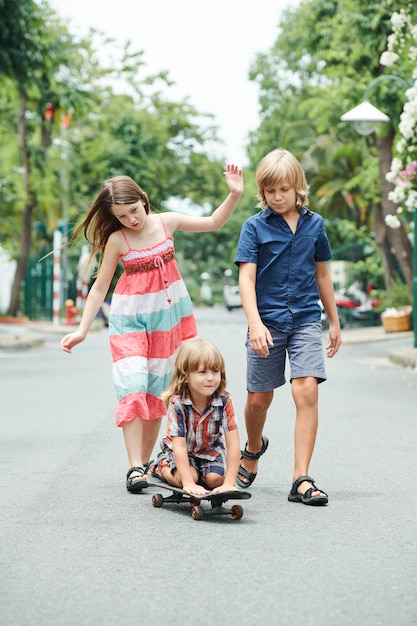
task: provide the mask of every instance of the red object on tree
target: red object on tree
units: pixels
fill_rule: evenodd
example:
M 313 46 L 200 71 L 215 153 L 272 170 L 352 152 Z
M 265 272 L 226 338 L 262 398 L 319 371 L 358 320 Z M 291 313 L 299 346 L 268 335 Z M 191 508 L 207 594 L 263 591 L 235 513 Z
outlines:
M 45 112 L 44 115 L 45 119 L 49 121 L 53 118 L 54 110 L 53 104 L 49 103 L 46 106 Z
M 63 114 L 61 118 L 61 127 L 66 129 L 67 128 L 68 128 L 71 122 L 72 115 L 73 114 L 69 112 L 64 114 Z

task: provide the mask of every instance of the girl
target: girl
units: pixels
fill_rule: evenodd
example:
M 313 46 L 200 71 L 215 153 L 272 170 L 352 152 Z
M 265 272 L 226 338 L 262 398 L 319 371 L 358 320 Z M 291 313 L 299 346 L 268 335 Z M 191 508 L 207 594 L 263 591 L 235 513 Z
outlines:
M 235 165 L 228 165 L 224 174 L 230 192 L 222 204 L 209 217 L 197 217 L 174 212 L 152 214 L 147 194 L 129 176 L 117 176 L 106 181 L 86 217 L 74 232 L 71 242 L 82 232 L 92 246 L 91 259 L 99 252 L 101 258 L 97 278 L 89 293 L 78 329 L 65 336 L 61 342 L 62 350 L 68 353 L 85 338 L 105 298 L 120 259 L 125 270 L 114 291 L 109 318 L 110 343 L 113 362 L 113 375 L 118 401 L 116 425 L 123 428 L 129 468 L 126 479 L 126 488 L 131 492 L 138 492 L 147 485 L 144 478 L 165 410 L 160 395 L 169 382 L 175 353 L 183 341 L 197 335 L 190 297 L 176 265 L 173 235 L 175 231 L 204 232 L 220 229 L 230 217 L 243 192 L 242 171 Z
M 240 445 L 238 432 L 234 417 L 234 408 L 229 394 L 226 389 L 226 381 L 224 360 L 218 349 L 208 341 L 203 339 L 192 339 L 183 344 L 176 357 L 173 374 L 168 389 L 161 395 L 166 405 L 168 418 L 166 434 L 161 443 L 162 452 L 158 456 L 157 464 L 151 467 L 150 472 L 171 484 L 193 494 L 205 494 L 208 489 L 217 492 L 237 489 L 235 484 L 240 460 Z

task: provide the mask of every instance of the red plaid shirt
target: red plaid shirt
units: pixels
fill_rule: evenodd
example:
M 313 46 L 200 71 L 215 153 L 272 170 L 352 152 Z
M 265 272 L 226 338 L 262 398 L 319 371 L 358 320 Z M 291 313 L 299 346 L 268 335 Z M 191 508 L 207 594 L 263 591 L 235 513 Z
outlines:
M 212 460 L 218 456 L 225 447 L 224 432 L 237 429 L 232 399 L 228 396 L 213 397 L 211 401 L 202 414 L 193 406 L 191 398 L 187 395 L 183 396 L 176 395 L 172 399 L 168 407 L 167 416 L 167 429 L 164 443 L 172 450 L 172 437 L 185 437 L 188 454 L 203 459 Z

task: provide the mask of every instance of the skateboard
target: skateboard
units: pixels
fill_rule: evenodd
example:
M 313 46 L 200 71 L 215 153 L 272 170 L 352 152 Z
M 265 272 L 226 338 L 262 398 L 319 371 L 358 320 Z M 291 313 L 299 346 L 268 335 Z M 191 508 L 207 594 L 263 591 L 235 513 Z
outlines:
M 191 514 L 194 520 L 203 520 L 206 516 L 226 515 L 230 515 L 233 520 L 239 520 L 243 515 L 243 508 L 239 505 L 234 505 L 229 508 L 222 506 L 229 500 L 242 500 L 251 498 L 251 492 L 236 490 L 218 493 L 196 494 L 190 494 L 182 489 L 156 479 L 147 480 L 149 487 L 158 488 L 171 491 L 171 495 L 164 496 L 158 492 L 152 496 L 152 503 L 155 508 L 160 508 L 167 504 L 189 503 L 191 506 Z M 203 507 L 200 503 L 204 501 L 209 502 L 212 508 Z

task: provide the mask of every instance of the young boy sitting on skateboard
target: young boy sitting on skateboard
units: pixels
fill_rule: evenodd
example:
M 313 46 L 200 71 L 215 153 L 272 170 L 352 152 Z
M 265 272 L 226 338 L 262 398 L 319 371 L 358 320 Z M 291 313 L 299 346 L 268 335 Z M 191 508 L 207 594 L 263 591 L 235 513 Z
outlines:
M 162 451 L 148 473 L 161 478 L 170 484 L 192 494 L 204 494 L 212 490 L 216 492 L 235 490 L 240 458 L 240 441 L 234 414 L 234 408 L 230 395 L 226 389 L 225 362 L 219 350 L 209 341 L 202 339 L 192 339 L 185 342 L 178 351 L 173 372 L 168 389 L 162 396 L 167 408 L 167 431 L 161 442 Z

